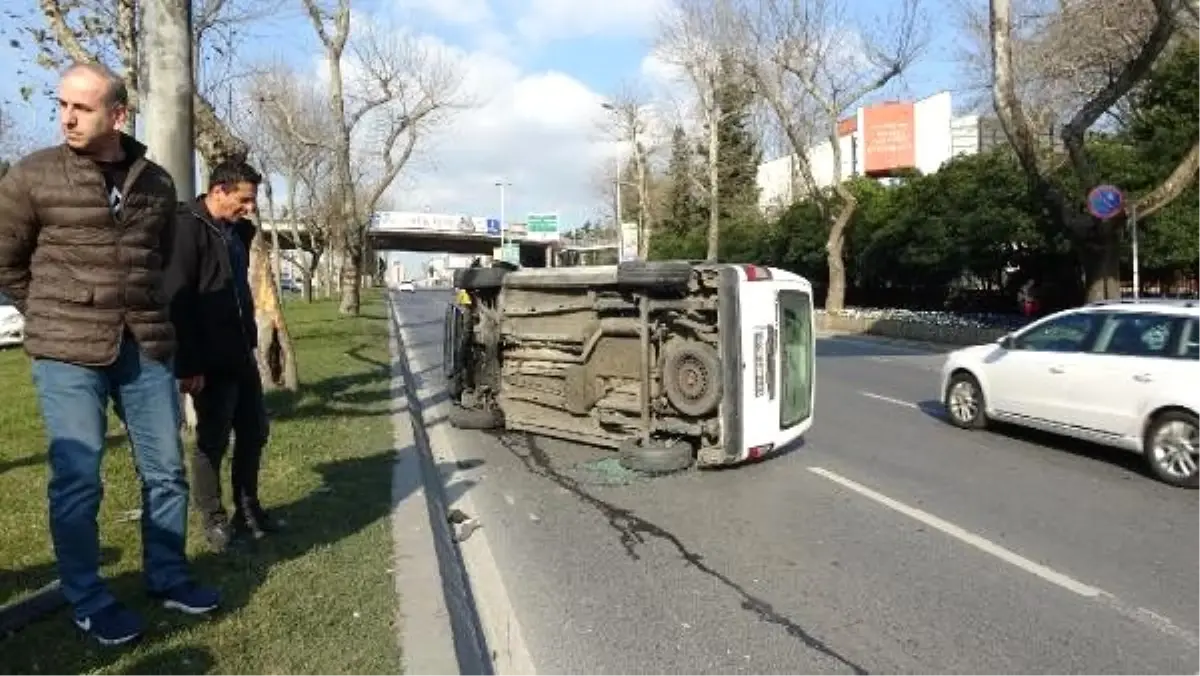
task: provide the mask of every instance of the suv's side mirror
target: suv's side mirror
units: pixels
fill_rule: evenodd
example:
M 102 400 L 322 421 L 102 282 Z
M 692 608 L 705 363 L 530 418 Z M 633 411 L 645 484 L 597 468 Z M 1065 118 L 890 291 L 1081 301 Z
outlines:
M 1015 340 L 1012 334 L 1007 334 L 1001 338 L 998 342 L 1000 347 L 1006 350 L 1010 350 L 1014 349 Z

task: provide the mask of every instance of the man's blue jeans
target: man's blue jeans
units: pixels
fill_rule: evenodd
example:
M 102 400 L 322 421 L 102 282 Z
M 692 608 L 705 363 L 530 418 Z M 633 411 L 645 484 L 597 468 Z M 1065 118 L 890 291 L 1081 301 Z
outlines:
M 142 492 L 143 565 L 146 584 L 151 592 L 162 592 L 189 580 L 185 550 L 188 492 L 179 431 L 180 419 L 177 384 L 169 364 L 154 361 L 143 354 L 132 337 L 126 333 L 116 361 L 108 367 L 91 368 L 45 359 L 34 360 L 33 376 L 49 442 L 50 477 L 48 490 L 51 533 L 64 595 L 79 617 L 91 615 L 115 601 L 99 574 L 99 538 L 97 518 L 103 491 L 101 467 L 106 435 L 106 410 L 109 399 L 128 430 Z

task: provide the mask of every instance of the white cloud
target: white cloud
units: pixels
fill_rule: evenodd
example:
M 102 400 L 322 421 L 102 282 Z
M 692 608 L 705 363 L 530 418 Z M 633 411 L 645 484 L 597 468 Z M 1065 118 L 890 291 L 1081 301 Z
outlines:
M 662 13 L 669 5 L 669 0 L 609 0 L 593 3 L 580 0 L 530 0 L 527 12 L 516 21 L 516 31 L 526 39 L 537 42 L 603 35 L 645 35 L 651 30 Z
M 612 164 L 616 146 L 599 130 L 606 111 L 600 106 L 605 98 L 574 77 L 557 71 L 524 72 L 520 66 L 496 51 L 480 48 L 470 52 L 447 44 L 434 35 L 422 35 L 422 39 L 461 64 L 463 74 L 462 95 L 477 105 L 456 113 L 444 127 L 418 145 L 418 153 L 385 196 L 394 209 L 498 217 L 499 191 L 495 184 L 500 178 L 512 185 L 506 189 L 506 217 L 511 221 L 522 221 L 530 212 L 559 211 L 564 225 L 572 227 L 604 210 L 605 201 L 596 184 L 596 175 Z M 313 64 L 318 78 L 329 80 L 326 60 L 318 57 Z M 359 71 L 347 57 L 344 67 L 348 81 Z
M 426 14 L 438 20 L 449 24 L 460 25 L 473 25 L 489 23 L 496 19 L 488 0 L 397 0 L 397 8 Z

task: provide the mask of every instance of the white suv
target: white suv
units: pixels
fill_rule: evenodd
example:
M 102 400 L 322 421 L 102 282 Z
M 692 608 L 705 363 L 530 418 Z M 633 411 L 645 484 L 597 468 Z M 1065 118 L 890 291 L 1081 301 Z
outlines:
M 1200 308 L 1195 301 L 1101 302 L 1053 314 L 992 343 L 960 349 L 948 355 L 942 369 L 939 395 L 951 424 L 968 429 L 984 428 L 990 419 L 1015 424 L 1143 453 L 1151 471 L 1164 482 L 1183 487 L 1198 486 L 1197 414 L 1200 410 Z

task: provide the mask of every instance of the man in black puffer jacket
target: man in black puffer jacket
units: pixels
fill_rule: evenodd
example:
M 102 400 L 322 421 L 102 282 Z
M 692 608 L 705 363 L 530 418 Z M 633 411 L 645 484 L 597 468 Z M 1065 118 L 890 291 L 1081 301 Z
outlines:
M 175 371 L 182 381 L 199 380 L 193 399 L 197 416 L 196 448 L 192 463 L 193 501 L 203 519 L 206 537 L 212 549 L 223 552 L 235 532 L 245 532 L 258 539 L 276 527 L 259 503 L 258 478 L 262 452 L 268 438 L 268 425 L 255 355 L 257 336 L 254 307 L 249 281 L 249 252 L 256 228 L 245 218 L 254 212 L 261 175 L 244 162 L 232 161 L 219 164 L 211 171 L 209 192 L 179 207 L 171 270 L 173 288 L 177 289 L 171 308 L 179 345 Z M 228 445 L 231 430 L 235 438 L 230 474 L 235 513 L 231 524 L 221 500 L 220 466 Z

